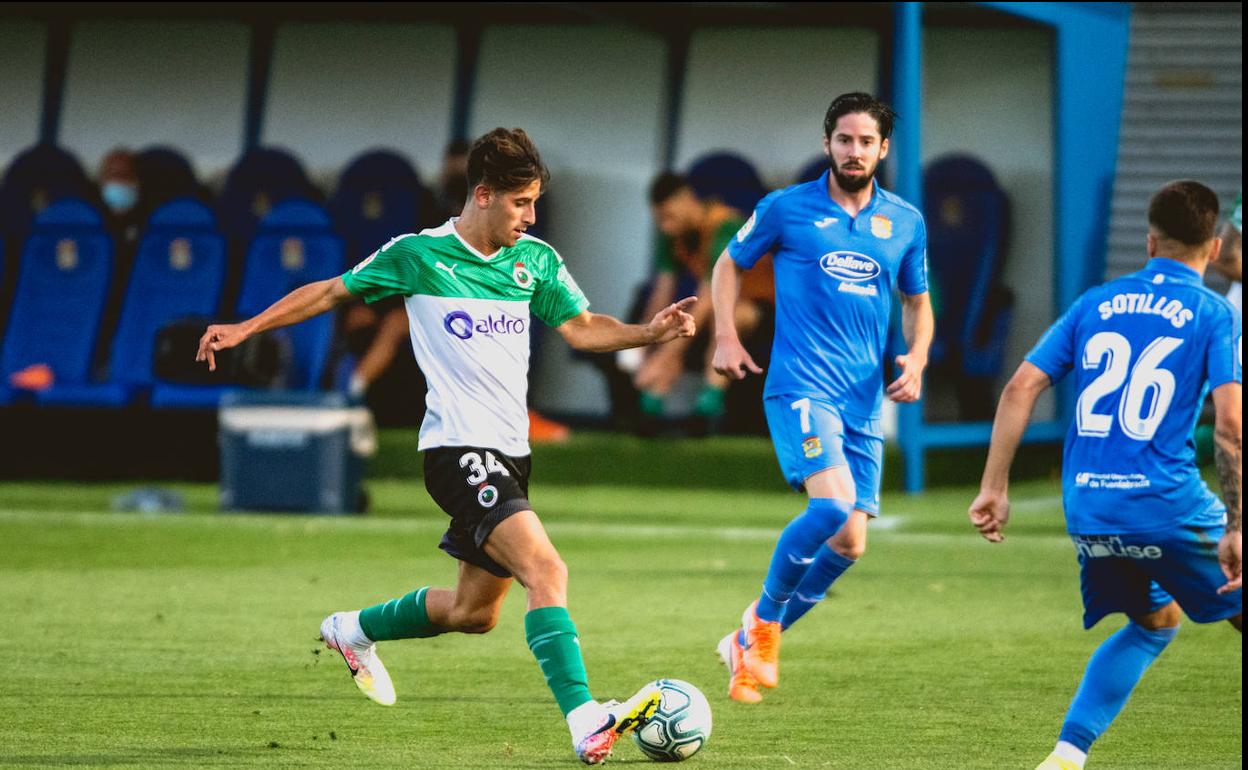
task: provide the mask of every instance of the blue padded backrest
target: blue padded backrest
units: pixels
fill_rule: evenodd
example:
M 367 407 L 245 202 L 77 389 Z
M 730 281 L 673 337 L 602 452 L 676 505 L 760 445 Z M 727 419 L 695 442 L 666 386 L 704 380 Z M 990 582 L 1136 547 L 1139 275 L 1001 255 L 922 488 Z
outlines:
M 964 337 L 972 326 L 980 320 L 989 289 L 999 280 L 1007 231 L 1008 203 L 1006 196 L 987 167 L 977 159 L 962 155 L 949 155 L 929 164 L 924 176 L 924 206 L 928 237 L 928 259 L 941 293 L 941 321 L 938 336 L 952 340 Z
M 152 356 L 155 337 L 160 328 L 172 321 L 191 316 L 211 316 L 216 312 L 226 271 L 226 248 L 224 238 L 217 232 L 212 210 L 194 199 L 179 199 L 165 205 L 152 214 L 139 245 L 113 344 L 110 362 L 110 381 L 146 385 L 152 382 Z
M 12 160 L 0 186 L 0 234 L 20 239 L 27 233 L 36 215 L 52 202 L 68 197 L 88 198 L 91 194 L 91 186 L 78 160 L 65 150 L 50 144 L 39 144 L 25 150 Z
M 357 260 L 381 246 L 396 235 L 416 231 L 421 218 L 419 209 L 422 187 L 415 169 L 405 157 L 393 151 L 375 150 L 359 155 L 344 170 L 329 206 L 337 231 L 344 237 L 348 259 Z
M 103 227 L 102 217 L 91 205 L 82 200 L 66 199 L 48 206 L 36 219 L 22 253 L 16 293 L 0 358 L 0 376 L 4 377 L 33 364 L 43 363 L 51 367 L 58 383 L 83 383 L 88 381 L 93 350 L 108 290 L 113 258 L 113 242 Z
M 196 195 L 200 193 L 200 187 L 193 168 L 188 159 L 178 150 L 165 146 L 154 146 L 145 149 L 135 157 L 135 166 L 140 185 L 141 197 L 147 206 L 156 207 L 180 197 Z
M 273 148 L 254 148 L 241 157 L 229 173 L 220 199 L 219 220 L 222 231 L 229 238 L 247 240 L 252 234 L 259 220 L 267 216 L 276 205 L 291 198 L 311 196 L 313 189 L 299 161 L 288 152 Z
M 717 152 L 703 156 L 691 163 L 687 175 L 690 185 L 698 196 L 704 199 L 715 198 L 747 214 L 766 193 L 766 189 L 753 165 L 739 155 L 729 152 Z
M 304 284 L 337 276 L 343 272 L 343 243 L 332 231 L 328 216 L 322 207 L 308 201 L 296 200 L 280 204 L 259 225 L 246 257 L 242 289 L 236 310 L 240 316 L 249 317 L 260 312 L 286 294 Z M 286 330 L 291 339 L 294 361 L 289 386 L 293 388 L 310 389 L 317 387 L 327 359 L 333 332 L 333 314 L 323 314 Z

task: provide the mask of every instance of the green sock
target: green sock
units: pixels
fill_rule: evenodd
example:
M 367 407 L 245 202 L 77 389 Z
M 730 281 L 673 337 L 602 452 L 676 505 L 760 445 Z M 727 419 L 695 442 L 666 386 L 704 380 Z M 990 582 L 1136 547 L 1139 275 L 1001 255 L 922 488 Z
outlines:
M 426 608 L 426 594 L 430 587 L 424 587 L 393 600 L 361 610 L 359 614 L 359 623 L 365 634 L 374 642 L 411 638 L 425 638 L 442 634 L 444 630 L 430 622 Z
M 717 417 L 723 414 L 725 407 L 725 391 L 710 385 L 704 384 L 700 390 L 693 409 L 695 415 L 706 417 Z
M 659 417 L 663 415 L 664 411 L 664 397 L 660 395 L 643 390 L 639 397 L 639 408 L 644 416 Z
M 588 687 L 587 675 L 578 641 L 576 628 L 565 607 L 545 607 L 529 611 L 525 617 L 526 639 L 564 716 L 577 707 L 592 700 Z

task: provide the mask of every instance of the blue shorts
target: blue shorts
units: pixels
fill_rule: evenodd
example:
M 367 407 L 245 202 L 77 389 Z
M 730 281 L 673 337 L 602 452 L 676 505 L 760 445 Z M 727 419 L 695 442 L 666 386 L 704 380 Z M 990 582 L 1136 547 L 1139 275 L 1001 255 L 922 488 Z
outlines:
M 1120 612 L 1135 616 L 1151 613 L 1175 600 L 1192 621 L 1208 623 L 1230 618 L 1242 612 L 1242 590 L 1220 595 L 1216 590 L 1227 582 L 1217 559 L 1217 547 L 1226 527 L 1218 525 L 1186 525 L 1166 532 L 1132 535 L 1071 535 L 1081 569 L 1081 588 L 1084 607 L 1084 628 L 1090 628 L 1107 615 Z
M 843 420 L 838 410 L 829 402 L 807 397 L 777 396 L 764 399 L 764 408 L 776 455 L 786 482 L 801 492 L 807 479 L 818 472 L 847 464 L 856 488 L 855 508 L 874 516 L 879 514 L 879 498 L 884 441 L 879 431 L 878 420 Z

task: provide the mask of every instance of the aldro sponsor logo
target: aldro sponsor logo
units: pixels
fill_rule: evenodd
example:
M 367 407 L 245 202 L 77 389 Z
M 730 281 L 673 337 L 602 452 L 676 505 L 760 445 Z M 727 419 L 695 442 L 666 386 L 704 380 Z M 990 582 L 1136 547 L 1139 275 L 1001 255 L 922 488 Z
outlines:
M 476 335 L 487 336 L 523 335 L 527 330 L 527 320 L 515 318 L 504 314 L 489 314 L 482 319 L 476 320 L 467 311 L 458 310 L 448 313 L 444 318 L 444 327 L 447 332 L 462 340 L 468 340 Z
M 1125 544 L 1120 536 L 1075 536 L 1074 540 L 1079 557 L 1087 559 L 1104 558 L 1123 558 L 1156 560 L 1162 558 L 1164 549 L 1155 545 L 1143 545 Z

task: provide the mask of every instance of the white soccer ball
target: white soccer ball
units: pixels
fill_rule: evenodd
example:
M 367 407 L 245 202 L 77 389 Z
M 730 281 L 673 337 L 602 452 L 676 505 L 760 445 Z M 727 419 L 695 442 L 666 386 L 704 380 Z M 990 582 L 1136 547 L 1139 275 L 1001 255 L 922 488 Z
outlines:
M 690 683 L 674 679 L 661 679 L 653 683 L 661 688 L 662 698 L 658 708 L 652 717 L 633 733 L 634 741 L 643 753 L 654 761 L 682 761 L 696 754 L 709 739 L 712 729 L 712 717 L 709 704 L 703 693 Z

